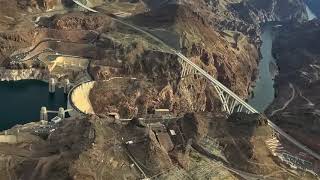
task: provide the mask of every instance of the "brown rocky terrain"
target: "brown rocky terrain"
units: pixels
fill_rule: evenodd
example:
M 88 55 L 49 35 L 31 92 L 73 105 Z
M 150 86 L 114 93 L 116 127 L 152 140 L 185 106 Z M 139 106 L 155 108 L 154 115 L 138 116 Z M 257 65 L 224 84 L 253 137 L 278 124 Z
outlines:
M 252 37 L 256 37 L 256 35 L 259 35 L 259 24 L 264 22 L 271 21 L 303 21 L 307 19 L 306 11 L 302 0 L 295 0 L 291 1 L 283 0 L 251 0 L 247 1 L 239 0 L 211 0 L 207 1 L 184 1 L 180 4 L 185 4 L 193 7 L 195 13 L 199 15 L 203 15 L 204 19 L 215 28 L 222 31 L 225 30 L 239 31 L 247 35 L 252 35 Z M 162 3 L 161 5 L 154 0 L 146 0 L 147 4 L 149 4 L 151 9 L 156 9 L 160 7 L 164 7 L 166 3 Z M 172 1 L 168 1 L 168 4 L 176 4 Z
M 317 20 L 303 24 L 290 25 L 279 32 L 279 35 L 274 43 L 273 53 L 276 58 L 280 73 L 276 78 L 276 88 L 277 92 L 275 100 L 267 112 L 274 116 L 270 117 L 293 136 L 316 151 L 320 150 L 319 142 L 320 142 L 319 136 L 320 128 L 318 113 L 319 113 L 319 100 L 318 96 L 319 82 L 319 67 L 320 59 L 319 52 L 320 44 L 314 40 L 320 38 L 320 22 Z
M 232 115 L 226 120 L 219 118 L 209 121 L 210 126 L 209 127 L 208 136 L 214 139 L 220 148 L 221 148 L 226 160 L 230 164 L 237 169 L 256 174 L 268 176 L 272 174 L 273 178 L 278 179 L 286 179 L 293 178 L 291 173 L 286 168 L 284 165 L 280 164 L 278 160 L 272 154 L 269 147 L 266 142 L 272 138 L 272 129 L 268 126 L 266 117 L 256 114 L 249 115 L 242 113 L 237 113 Z M 312 178 L 311 176 L 307 175 L 303 178 L 307 179 Z
M 119 15 L 121 20 L 140 26 L 182 53 L 241 97 L 247 98 L 256 75 L 259 58 L 259 40 L 260 30 L 259 23 L 272 20 L 285 21 L 302 21 L 306 18 L 303 3 L 299 0 L 257 0 L 243 1 L 239 0 L 181 1 L 167 1 L 162 4 L 152 1 L 108 1 L 101 5 L 102 1 L 80 1 L 94 7 L 102 13 L 78 12 L 78 8 L 70 1 L 23 1 L 4 2 L 9 10 L 1 9 L 0 39 L 1 65 L 11 69 L 31 68 L 27 66 L 10 64 L 10 57 L 15 51 L 35 46 L 45 38 L 59 39 L 60 42 L 45 42 L 35 48 L 32 53 L 37 53 L 50 48 L 55 52 L 89 59 L 90 63 L 87 69 L 96 83 L 90 94 L 91 105 L 98 116 L 75 118 L 64 121 L 44 136 L 35 134 L 40 124 L 20 126 L 25 131 L 17 132 L 19 127 L 13 128 L 10 133 L 24 133 L 24 138 L 14 144 L 0 143 L 1 165 L 0 174 L 11 179 L 135 179 L 154 176 L 159 179 L 236 179 L 247 176 L 232 173 L 216 161 L 227 162 L 228 166 L 255 175 L 272 177 L 276 179 L 297 178 L 312 178 L 298 171 L 292 173 L 272 156 L 265 143 L 272 133 L 264 118 L 257 115 L 236 114 L 227 119 L 221 111 L 221 105 L 213 88 L 207 81 L 195 73 L 181 78 L 182 68 L 177 56 L 167 51 L 167 47 L 142 33 L 114 21 L 106 13 L 113 13 Z M 156 108 L 170 109 L 174 118 L 159 124 L 159 117 L 151 116 L 151 120 L 156 122 L 148 125 L 137 118 L 148 118 Z M 122 118 L 134 118 L 126 125 L 106 115 L 111 112 L 118 112 Z M 199 146 L 209 145 L 209 150 L 220 155 L 207 154 L 195 149 Z M 33 65 L 33 68 L 47 68 Z M 41 16 L 37 23 L 32 22 Z M 108 79 L 119 76 L 124 78 Z M 172 135 L 171 129 L 178 135 Z M 208 138 L 210 143 L 204 143 Z
M 164 41 L 174 47 L 180 49 L 197 64 L 215 77 L 221 82 L 242 97 L 246 98 L 251 90 L 252 81 L 256 79 L 257 65 L 259 54 L 257 50 L 259 44 L 252 44 L 252 37 L 247 37 L 248 32 L 242 31 L 239 32 L 229 31 L 233 29 L 226 24 L 223 30 L 210 22 L 214 18 L 208 18 L 208 13 L 213 14 L 205 3 L 200 2 L 176 4 L 165 3 L 160 6 L 156 6 L 153 1 L 149 1 L 151 9 L 148 13 L 137 14 L 127 19 L 140 26 L 144 27 Z M 93 75 L 97 79 L 103 79 L 114 76 L 127 76 L 150 79 L 156 88 L 151 88 L 159 103 L 144 103 L 144 110 L 138 110 L 137 107 L 132 106 L 130 111 L 143 112 L 151 108 L 168 108 L 173 111 L 178 112 L 182 110 L 186 112 L 190 110 L 213 110 L 218 104 L 208 97 L 214 93 L 203 81 L 191 76 L 187 78 L 180 79 L 177 72 L 179 65 L 177 62 L 168 64 L 163 62 L 177 57 L 164 53 L 151 51 L 140 42 L 127 45 L 121 42 L 120 46 L 121 50 L 124 54 L 113 52 L 111 58 L 100 61 L 93 61 L 91 70 Z M 292 20 L 299 21 L 304 19 L 304 10 L 300 3 L 284 4 L 278 3 L 282 6 L 288 6 L 288 11 L 282 11 L 283 14 L 272 14 L 272 17 L 265 14 L 266 18 L 262 20 L 256 19 L 249 21 L 231 14 L 222 17 L 229 21 L 232 18 L 251 25 L 253 20 L 256 24 L 270 20 Z M 101 110 L 106 107 L 102 101 L 101 96 L 108 90 L 101 85 L 100 92 L 94 89 L 91 95 L 94 106 L 98 113 L 108 113 Z M 274 4 L 253 2 L 252 8 L 274 7 Z M 215 8 L 226 11 L 233 7 L 236 3 L 229 3 L 220 8 L 221 4 Z M 294 15 L 289 15 L 289 9 L 293 10 L 296 8 L 300 10 Z M 259 31 L 259 26 L 252 24 L 255 32 Z M 161 103 L 158 97 L 164 98 L 166 103 Z M 115 62 L 116 59 L 121 59 L 122 64 L 118 62 Z M 233 9 L 233 11 L 240 13 L 238 9 Z M 152 98 L 147 95 L 148 99 L 152 102 Z M 110 91 L 110 98 L 114 95 Z M 191 8 L 194 6 L 198 7 L 198 9 Z M 182 103 L 184 108 L 179 108 Z M 247 9 L 245 5 L 241 9 Z M 219 17 L 216 13 L 213 17 Z M 111 102 L 106 100 L 107 104 Z M 162 96 L 167 93 L 166 97 Z M 130 97 L 127 101 L 131 101 Z M 160 64 L 167 64 L 164 66 Z
M 161 23 L 169 29 L 175 28 L 173 34 L 180 34 L 184 36 L 181 40 L 182 49 L 191 59 L 201 67 L 214 76 L 242 97 L 247 97 L 252 80 L 255 79 L 255 74 L 259 55 L 254 45 L 249 42 L 248 38 L 240 33 L 239 43 L 235 43 L 232 31 L 224 37 L 213 29 L 211 29 L 209 24 L 204 21 L 204 17 L 197 15 L 188 5 L 169 5 L 162 9 L 151 12 L 151 16 L 137 15 L 133 18 L 134 21 L 138 19 L 144 22 L 153 22 L 150 28 L 154 28 Z M 96 77 L 100 80 L 115 76 L 128 76 L 151 80 L 154 86 L 160 88 L 155 88 L 154 94 L 157 98 L 166 95 L 165 99 L 169 98 L 165 105 L 155 105 L 147 108 L 154 108 L 158 107 L 167 108 L 176 112 L 182 111 L 186 112 L 190 110 L 212 110 L 220 102 L 215 102 L 213 98 L 208 98 L 215 92 L 206 83 L 203 79 L 196 76 L 180 77 L 181 70 L 181 66 L 178 62 L 176 56 L 169 53 L 157 52 L 144 45 L 146 42 L 136 42 L 128 45 L 121 42 L 119 54 L 116 49 L 112 56 L 107 59 L 93 62 L 91 71 L 94 77 Z M 99 99 L 106 89 L 100 93 L 93 90 L 92 99 Z M 99 103 L 95 103 L 97 108 L 102 108 L 100 99 Z M 179 35 L 175 39 L 179 42 Z M 112 63 L 116 58 L 118 62 Z M 144 18 L 152 18 L 152 21 Z M 101 70 L 105 71 L 103 76 Z M 162 17 L 159 21 L 157 17 Z M 102 63 L 106 64 L 103 67 Z M 123 54 L 120 52 L 127 52 Z
M 178 34 L 176 41 L 185 53 L 201 66 L 242 97 L 246 97 L 249 93 L 252 81 L 255 77 L 258 58 L 257 45 L 249 43 L 252 40 L 244 35 L 249 33 L 239 29 L 243 34 L 231 31 L 221 33 L 220 30 L 237 30 L 227 25 L 222 25 L 225 29 L 218 28 L 218 24 L 212 25 L 213 18 L 209 18 L 207 13 L 214 14 L 215 12 L 209 8 L 208 4 L 199 2 L 195 4 L 184 3 L 181 5 L 176 4 L 170 5 L 165 5 L 163 9 L 151 9 L 150 14 L 142 15 L 135 15 L 133 19 L 139 25 L 138 21 L 149 22 L 155 22 L 151 24 L 146 23 L 142 26 L 150 26 L 156 28 L 165 25 L 167 29 L 172 29 L 174 34 Z M 125 42 L 115 43 L 116 37 L 108 38 L 103 37 L 96 45 L 91 47 L 78 45 L 73 48 L 66 48 L 62 45 L 53 44 L 56 48 L 49 47 L 63 53 L 87 57 L 95 59 L 102 59 L 106 56 L 110 56 L 115 59 L 121 59 L 125 67 L 124 72 L 128 69 L 137 69 L 130 66 L 133 64 L 142 64 L 139 60 L 151 55 L 147 47 L 143 47 L 140 42 L 136 42 L 132 45 L 124 45 Z M 76 13 L 70 13 L 66 14 L 53 16 L 46 20 L 44 25 L 40 23 L 41 27 L 49 28 L 49 32 L 53 29 L 60 31 L 63 30 L 70 30 L 70 32 L 63 31 L 63 36 L 76 33 L 74 30 L 94 30 L 106 34 L 110 34 L 110 24 L 112 21 L 105 16 L 99 15 L 87 15 Z M 112 76 L 108 71 L 112 70 L 121 71 L 119 67 L 101 66 L 102 63 L 111 64 L 104 59 L 98 66 L 94 66 L 92 77 L 97 77 L 96 73 L 102 74 L 99 72 L 93 72 L 101 69 L 108 70 L 103 74 L 107 73 Z M 230 11 L 240 13 L 237 9 L 232 11 L 232 7 L 239 2 L 233 2 L 218 3 L 215 8 L 225 12 Z M 224 18 L 229 21 L 234 19 L 251 24 L 234 15 L 226 13 L 228 15 L 220 17 L 216 13 L 214 17 Z M 2 51 L 3 56 L 8 56 L 16 47 L 10 44 L 10 47 L 5 47 Z M 114 44 L 118 44 L 117 50 L 113 50 L 112 54 L 108 54 L 100 48 L 101 43 L 104 48 L 114 48 Z M 205 13 L 200 13 L 192 8 L 191 6 L 199 7 Z M 292 16 L 292 19 L 300 19 L 301 13 L 300 16 Z M 16 41 L 18 46 L 23 47 L 20 41 Z M 153 19 L 152 21 L 145 19 L 145 16 Z M 119 48 L 123 49 L 126 53 L 122 54 Z M 60 37 L 64 40 L 69 40 L 68 37 Z M 178 81 L 176 78 L 165 81 Z M 17 34 L 12 34 L 14 38 L 20 36 Z M 33 35 L 33 39 L 41 38 Z M 256 31 L 260 30 L 254 26 Z M 37 6 L 44 7 L 42 4 Z M 94 36 L 95 35 L 88 35 L 88 37 Z M 80 48 L 85 51 L 79 51 Z M 161 74 L 155 76 L 161 77 Z M 82 55 L 81 52 L 87 53 Z M 137 48 L 135 44 L 138 44 Z
M 200 166 L 206 160 L 206 154 L 199 156 L 203 152 L 192 148 L 193 144 L 207 148 L 207 144 L 202 144 L 203 140 L 209 137 L 217 144 L 216 150 L 222 150 L 229 167 L 235 168 L 254 175 L 262 175 L 282 179 L 297 179 L 301 178 L 308 179 L 312 177 L 298 173 L 294 175 L 272 158 L 265 143 L 266 139 L 270 138 L 270 129 L 266 124 L 265 120 L 257 115 L 236 114 L 227 119 L 223 116 L 213 113 L 189 113 L 180 118 L 168 121 L 166 127 L 179 133 L 175 136 L 168 136 L 167 131 L 162 131 L 158 128 L 151 128 L 145 127 L 136 119 L 124 125 L 112 118 L 99 118 L 94 116 L 80 119 L 69 119 L 53 126 L 55 130 L 37 134 L 36 131 L 41 125 L 35 123 L 22 126 L 15 126 L 8 134 L 17 134 L 19 138 L 17 144 L 0 144 L 1 158 L 1 165 L 0 172 L 3 177 L 9 177 L 13 179 L 121 179 L 138 179 L 144 177 L 136 166 L 138 165 L 148 178 L 156 175 L 157 179 L 184 178 L 191 176 L 195 179 L 203 178 L 204 174 L 195 173 L 200 170 L 193 167 Z M 237 179 L 220 165 L 216 167 L 207 166 L 211 173 L 211 177 L 215 179 L 226 178 Z M 10 152 L 11 148 L 15 148 L 15 153 Z M 130 141 L 134 142 L 131 144 L 124 143 Z M 208 162 L 215 164 L 215 161 Z
M 56 130 L 49 135 L 45 133 L 43 134 L 36 134 L 34 130 L 39 129 L 41 125 L 31 124 L 33 125 L 25 125 L 23 129 L 17 134 L 17 129 L 21 129 L 21 126 L 16 126 L 9 131 L 9 134 L 13 134 L 17 135 L 17 144 L 9 144 L 1 143 L 1 150 L 2 163 L 1 168 L 1 179 L 66 179 L 71 178 L 71 174 L 68 171 L 69 166 L 77 159 L 80 153 L 90 147 L 91 143 L 94 139 L 94 130 L 92 127 L 91 123 L 84 119 L 77 119 L 79 120 L 69 121 L 59 125 Z

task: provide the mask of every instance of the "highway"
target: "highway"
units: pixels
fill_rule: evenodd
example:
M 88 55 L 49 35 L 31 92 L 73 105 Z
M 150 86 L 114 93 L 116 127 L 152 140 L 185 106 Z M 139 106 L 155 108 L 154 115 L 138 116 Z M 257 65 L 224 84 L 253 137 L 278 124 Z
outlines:
M 304 99 L 307 103 L 308 106 L 315 106 L 315 104 L 311 102 L 308 98 L 303 95 L 301 90 L 299 89 L 298 89 L 300 97 Z
M 145 34 L 151 38 L 162 44 L 179 57 L 184 61 L 194 68 L 208 80 L 212 83 L 213 86 L 215 86 L 219 87 L 222 91 L 226 93 L 233 98 L 239 103 L 246 108 L 249 112 L 261 114 L 261 113 L 256 110 L 251 106 L 243 100 L 217 80 L 210 75 L 205 71 L 190 60 L 182 54 L 176 50 L 167 45 L 167 44 L 160 39 L 156 37 L 152 34 L 146 31 L 141 28 L 131 24 L 122 21 L 110 15 L 109 15 L 113 20 L 120 23 L 128 26 L 136 30 Z M 296 140 L 268 119 L 268 125 L 274 130 L 284 137 L 286 139 L 298 147 L 302 150 L 313 156 L 315 158 L 319 160 L 320 160 L 320 155 Z M 99 13 L 99 12 L 91 8 L 87 7 L 80 2 L 76 0 L 72 0 L 74 2 L 80 6 L 90 11 L 95 13 Z
M 24 52 L 14 53 L 10 56 L 10 59 L 15 60 L 20 59 L 20 61 L 26 61 L 32 59 L 32 57 L 36 56 L 42 53 L 44 52 L 37 53 L 36 55 L 35 55 L 26 59 L 25 59 L 27 55 L 28 54 L 35 50 L 40 44 L 47 42 L 52 42 L 63 43 L 80 44 L 86 44 L 84 43 L 76 42 L 59 39 L 51 38 L 46 38 L 40 41 L 35 45 L 28 50 Z M 93 31 L 93 32 L 97 33 L 98 32 Z
M 283 106 L 283 107 L 280 108 L 273 111 L 272 112 L 270 116 L 271 117 L 275 114 L 280 111 L 282 111 L 287 108 L 288 105 L 292 102 L 295 97 L 295 89 L 293 85 L 291 84 L 293 83 L 289 83 L 289 85 L 292 90 L 292 94 L 289 100 L 286 102 L 285 103 Z
M 16 62 L 23 62 L 31 60 L 36 57 L 38 57 L 42 54 L 48 53 L 48 57 L 49 55 L 56 56 L 67 57 L 74 58 L 78 58 L 80 59 L 84 57 L 70 55 L 66 54 L 63 54 L 52 51 L 54 50 L 48 49 L 46 49 L 44 50 L 40 52 L 39 52 L 31 57 L 29 57 L 29 58 L 18 61 Z M 39 59 L 42 63 L 43 61 Z M 54 54 L 49 54 L 52 53 Z M 13 60 L 12 62 L 14 62 Z

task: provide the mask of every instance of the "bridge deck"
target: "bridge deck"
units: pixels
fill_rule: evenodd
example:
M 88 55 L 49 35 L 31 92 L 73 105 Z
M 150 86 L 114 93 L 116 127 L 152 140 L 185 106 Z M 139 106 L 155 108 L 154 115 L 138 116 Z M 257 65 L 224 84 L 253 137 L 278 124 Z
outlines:
M 233 98 L 236 101 L 246 108 L 249 112 L 254 113 L 260 113 L 247 103 L 230 90 L 217 80 L 210 75 L 205 71 L 183 55 L 181 53 L 170 47 L 164 42 L 150 33 L 136 26 L 122 21 L 116 18 L 112 17 L 110 17 L 114 20 L 122 24 L 126 25 L 135 29 L 145 34 L 169 48 L 172 52 L 178 56 L 184 61 L 194 68 L 202 75 L 209 80 L 212 84 L 212 85 L 216 86 Z M 289 141 L 298 147 L 302 150 L 308 153 L 317 159 L 320 160 L 320 155 L 296 140 L 268 119 L 268 124 L 273 130 L 277 132 L 284 137 Z M 99 12 L 82 4 L 82 3 L 76 0 L 72 0 L 74 2 L 80 6 L 90 11 L 95 13 L 99 13 Z

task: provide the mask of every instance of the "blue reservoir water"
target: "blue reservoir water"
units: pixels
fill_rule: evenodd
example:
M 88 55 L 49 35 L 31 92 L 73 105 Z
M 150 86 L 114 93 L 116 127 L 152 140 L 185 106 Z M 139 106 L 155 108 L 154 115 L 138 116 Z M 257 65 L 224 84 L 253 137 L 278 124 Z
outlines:
M 56 93 L 52 95 L 48 93 L 48 83 L 36 80 L 22 80 L 18 81 L 0 82 L 0 101 L 1 99 L 0 108 L 0 130 L 8 129 L 17 124 L 23 124 L 34 121 L 39 121 L 40 109 L 42 106 L 46 106 L 48 110 L 58 110 L 59 107 L 63 107 L 66 108 L 67 104 L 67 99 L 63 92 L 63 89 L 56 89 Z M 54 114 L 49 117 L 55 116 Z

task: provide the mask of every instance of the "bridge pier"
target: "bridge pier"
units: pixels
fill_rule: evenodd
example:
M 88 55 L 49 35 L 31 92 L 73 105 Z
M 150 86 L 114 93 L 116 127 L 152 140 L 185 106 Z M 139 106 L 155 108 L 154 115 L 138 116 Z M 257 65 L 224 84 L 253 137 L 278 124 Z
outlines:
M 243 108 L 245 112 L 252 113 L 260 113 L 252 107 L 235 94 L 229 89 L 226 87 L 213 77 L 200 67 L 198 66 L 186 57 L 180 52 L 174 49 L 170 48 L 171 51 L 179 57 L 178 61 L 185 61 L 187 65 L 189 65 L 196 69 L 210 82 L 214 85 L 219 95 L 221 94 L 221 100 L 225 102 L 225 98 L 223 93 L 229 94 L 233 98 L 240 104 L 244 106 L 241 108 Z M 270 127 L 276 131 L 286 139 L 298 147 L 311 155 L 317 159 L 320 160 L 320 155 L 299 142 L 285 132 L 272 122 L 273 121 L 268 120 L 268 124 Z M 136 30 L 144 34 L 145 34 L 158 42 L 165 44 L 167 46 L 164 42 L 160 40 L 156 37 L 150 33 L 144 30 L 137 26 L 124 22 L 122 20 L 115 18 L 111 18 L 114 20 L 120 23 Z M 92 12 L 98 13 L 99 12 L 95 10 L 88 7 L 84 5 L 80 2 L 76 0 L 72 0 L 74 2 L 80 6 Z M 145 173 L 131 156 L 129 156 L 142 173 L 146 179 L 146 177 L 147 177 Z M 226 110 L 230 115 L 231 113 L 228 108 L 230 107 L 226 106 Z M 118 53 L 118 51 L 115 52 Z
M 54 78 L 50 78 L 49 81 L 49 93 L 55 93 L 55 87 L 56 83 Z
M 180 64 L 182 65 L 181 75 L 182 79 L 185 75 L 185 68 L 184 64 Z
M 40 120 L 48 121 L 48 113 L 46 107 L 41 107 L 40 114 Z
M 231 105 L 229 108 L 231 113 L 233 113 L 235 108 L 237 104 L 237 101 L 234 99 L 232 100 L 230 105 Z M 228 95 L 228 97 L 229 97 L 229 96 Z
M 243 108 L 243 105 L 240 104 L 237 109 L 237 112 L 241 112 Z
M 60 107 L 58 111 L 58 117 L 60 117 L 63 121 L 65 118 L 65 112 L 63 107 Z

